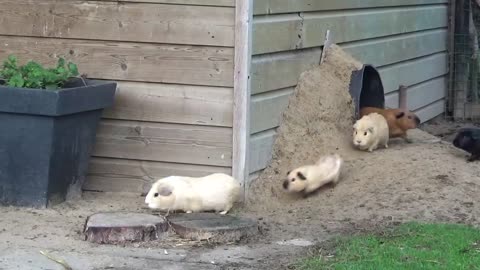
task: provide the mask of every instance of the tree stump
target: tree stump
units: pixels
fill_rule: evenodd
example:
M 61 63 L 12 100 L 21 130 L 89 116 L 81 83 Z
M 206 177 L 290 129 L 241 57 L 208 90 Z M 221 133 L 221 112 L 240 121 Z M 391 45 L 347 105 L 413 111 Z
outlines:
M 107 212 L 103 213 L 97 213 L 87 218 L 84 228 L 85 240 L 96 243 L 103 244 L 119 244 L 127 242 L 136 242 L 156 240 L 158 239 L 160 235 L 168 230 L 168 224 L 164 217 L 139 213 L 117 212 Z
M 252 236 L 258 233 L 258 226 L 256 221 L 231 216 L 212 213 L 191 213 L 189 214 L 178 214 L 167 217 L 171 227 L 180 237 L 192 240 L 207 240 L 211 242 L 225 243 L 238 241 L 244 238 Z

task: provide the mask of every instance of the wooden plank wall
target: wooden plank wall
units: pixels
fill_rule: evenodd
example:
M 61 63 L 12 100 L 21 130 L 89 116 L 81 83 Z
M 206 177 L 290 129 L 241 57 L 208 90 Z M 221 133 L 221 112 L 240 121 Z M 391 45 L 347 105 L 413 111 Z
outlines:
M 100 0 L 96 1 L 56 0 L 3 0 L 0 9 L 0 58 L 14 53 L 23 61 L 33 59 L 46 64 L 55 64 L 57 56 L 63 56 L 78 63 L 80 71 L 93 78 L 119 81 L 119 86 L 114 107 L 105 111 L 104 118 L 100 124 L 87 183 L 84 189 L 99 191 L 120 191 L 141 192 L 156 178 L 172 174 L 199 176 L 214 172 L 231 173 L 232 143 L 233 74 L 235 9 L 233 0 Z
M 249 168 L 252 180 L 268 164 L 281 113 L 287 107 L 288 99 L 296 86 L 299 73 L 318 63 L 326 31 L 329 28 L 333 33 L 334 42 L 365 63 L 373 64 L 379 68 L 386 91 L 386 106 L 398 107 L 398 85 L 404 84 L 409 86 L 408 95 L 408 107 L 416 112 L 423 122 L 444 112 L 444 99 L 446 90 L 447 56 L 447 0 L 370 0 L 358 1 L 348 0 L 326 1 L 298 0 L 255 0 L 254 7 L 252 77 L 250 161 Z

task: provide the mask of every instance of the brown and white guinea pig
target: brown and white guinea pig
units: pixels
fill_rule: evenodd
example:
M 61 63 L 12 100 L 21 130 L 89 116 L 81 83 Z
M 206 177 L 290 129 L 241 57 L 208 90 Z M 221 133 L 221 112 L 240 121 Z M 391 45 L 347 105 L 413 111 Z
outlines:
M 153 209 L 157 209 L 165 211 L 183 211 L 187 213 L 213 211 L 218 212 L 223 215 L 227 213 L 232 208 L 233 204 L 237 201 L 240 194 L 241 187 L 239 182 L 229 175 L 221 173 L 215 173 L 202 177 L 171 176 L 160 179 L 154 183 L 146 196 L 145 201 L 149 208 Z
M 389 138 L 403 138 L 407 142 L 412 142 L 407 136 L 407 132 L 408 130 L 417 128 L 421 121 L 416 114 L 408 110 L 399 108 L 395 109 L 386 109 L 371 107 L 363 107 L 360 111 L 360 117 L 367 115 L 374 112 L 378 113 L 384 116 L 387 121 L 389 128 Z
M 343 160 L 337 153 L 332 155 L 326 155 L 321 157 L 315 164 L 302 166 L 288 172 L 287 175 L 287 179 L 283 183 L 283 188 L 287 191 L 293 193 L 302 193 L 305 195 L 314 191 L 326 184 L 332 182 L 335 186 L 338 182 L 340 177 L 341 168 L 343 164 Z
M 389 130 L 388 126 L 387 121 L 381 114 L 375 113 L 370 113 L 357 120 L 353 126 L 353 145 L 361 150 L 367 150 L 371 152 L 376 149 L 381 145 L 388 149 L 389 134 Z

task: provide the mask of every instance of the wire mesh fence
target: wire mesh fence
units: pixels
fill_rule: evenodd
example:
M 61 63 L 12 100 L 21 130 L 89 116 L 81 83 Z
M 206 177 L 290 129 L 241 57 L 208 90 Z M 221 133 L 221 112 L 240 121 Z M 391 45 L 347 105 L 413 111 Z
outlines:
M 447 116 L 451 116 L 454 120 L 480 120 L 480 59 L 479 48 L 480 26 L 480 0 L 450 0 L 450 23 L 449 40 L 450 38 L 449 51 L 450 55 L 449 60 L 449 91 L 447 101 Z

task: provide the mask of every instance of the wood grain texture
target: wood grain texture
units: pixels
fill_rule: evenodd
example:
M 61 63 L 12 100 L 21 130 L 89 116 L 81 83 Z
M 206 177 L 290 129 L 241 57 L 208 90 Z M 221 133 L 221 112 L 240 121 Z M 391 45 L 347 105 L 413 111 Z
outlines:
M 348 42 L 387 36 L 409 32 L 438 28 L 447 26 L 447 5 L 415 7 L 350 11 L 344 11 L 282 15 L 259 17 L 254 20 L 253 33 L 253 54 L 260 54 L 319 46 L 323 45 L 326 31 L 330 29 L 334 35 L 334 42 L 339 44 Z
M 102 1 L 123 2 L 142 3 L 146 3 L 167 4 L 191 5 L 208 6 L 216 6 L 235 7 L 235 0 L 99 0 Z
M 407 108 L 410 110 L 416 110 L 425 106 L 440 99 L 443 99 L 446 95 L 446 77 L 442 76 L 413 86 L 407 89 Z M 398 108 L 399 98 L 398 91 L 386 95 L 385 100 L 385 106 L 392 108 Z
M 420 109 L 415 111 L 415 112 L 422 122 L 422 123 L 434 118 L 442 114 L 445 110 L 445 99 L 441 99 L 424 107 Z
M 164 237 L 162 234 L 167 232 L 169 228 L 169 225 L 166 219 L 162 216 L 143 213 L 127 212 L 100 212 L 92 215 L 88 217 L 84 227 L 83 235 L 85 240 L 97 244 L 123 244 L 135 242 L 141 242 L 158 240 Z
M 231 169 L 227 167 L 204 166 L 200 165 L 171 163 L 146 161 L 134 160 L 116 159 L 93 157 L 90 162 L 88 177 L 83 189 L 92 191 L 115 192 L 129 192 L 140 193 L 144 192 L 150 188 L 152 183 L 158 179 L 172 175 L 178 175 L 196 177 L 204 176 L 216 172 L 231 174 Z
M 252 0 L 236 0 L 235 29 L 235 55 L 234 78 L 234 92 L 233 115 L 233 133 L 232 176 L 241 182 L 243 186 L 241 197 L 242 202 L 245 198 L 245 185 L 243 185 L 247 179 L 248 175 L 248 148 L 250 124 L 250 90 L 251 84 L 250 71 L 251 67 L 252 31 L 252 11 L 253 5 Z
M 249 161 L 250 161 L 249 171 L 250 173 L 258 171 L 264 169 L 271 159 L 273 153 L 272 153 L 274 142 L 276 138 L 276 134 L 277 134 L 275 129 L 265 130 L 265 131 L 254 134 L 250 137 L 250 157 Z
M 446 51 L 446 45 L 447 31 L 442 29 L 420 32 L 372 40 L 356 42 L 341 46 L 344 50 L 352 55 L 360 61 L 367 64 L 371 64 L 378 67 L 435 53 Z
M 446 30 L 435 30 L 397 36 L 393 38 L 383 38 L 365 42 L 356 42 L 340 46 L 355 57 L 367 63 L 376 65 L 382 73 L 382 80 L 388 92 L 398 88 L 398 81 L 405 81 L 412 80 L 411 84 L 430 79 L 430 74 L 436 74 L 443 72 L 444 68 L 442 56 L 437 55 L 424 59 L 420 57 L 438 53 L 444 53 L 446 49 Z M 252 94 L 257 94 L 283 88 L 295 86 L 301 73 L 317 64 L 321 51 L 320 47 L 286 52 L 254 56 L 252 60 Z M 414 65 L 425 69 L 420 72 L 414 67 Z M 392 65 L 383 70 L 384 65 Z M 400 63 L 408 60 L 412 61 Z
M 286 52 L 275 54 L 270 54 L 258 56 L 254 56 L 252 60 L 252 70 L 251 68 L 252 83 L 251 90 L 252 94 L 257 94 L 277 89 L 295 86 L 301 73 L 306 70 L 318 64 L 318 60 L 321 54 L 321 48 L 314 48 L 290 52 Z
M 104 1 L 67 1 L 45 0 L 38 1 L 28 0 L 3 0 L 0 9 L 0 34 L 8 35 L 43 37 L 127 41 L 178 44 L 224 46 L 233 47 L 234 33 L 234 9 L 230 7 L 195 6 L 148 3 L 123 3 Z
M 251 109 L 251 128 L 250 130 L 251 134 L 276 127 L 280 124 L 281 118 L 284 111 L 287 108 L 289 99 L 295 88 L 287 88 L 276 91 L 272 91 L 264 94 L 256 95 L 252 97 Z
M 259 172 L 267 167 L 272 158 L 273 148 L 277 136 L 277 132 L 274 128 L 270 130 L 266 130 L 253 135 L 252 135 L 250 144 L 251 146 L 250 152 L 250 156 L 251 160 L 257 161 L 254 166 L 250 168 L 250 173 Z
M 448 3 L 448 0 L 373 0 L 363 0 L 359 1 L 345 0 L 325 1 L 311 0 L 255 0 L 254 5 L 254 15 L 267 14 L 289 13 L 307 11 L 336 10 L 350 9 L 387 7 L 416 5 L 439 4 L 444 4 Z
M 9 36 L 0 36 L 0 58 L 4 59 L 10 54 L 16 54 L 22 62 L 32 59 L 47 65 L 56 65 L 57 57 L 62 56 L 77 63 L 80 71 L 88 73 L 89 77 L 102 79 L 170 83 L 218 86 L 233 87 L 233 48 L 218 48 L 199 46 L 183 46 L 112 42 L 106 42 L 79 40 L 35 38 L 29 38 Z
M 438 77 L 447 74 L 447 53 L 443 52 L 398 63 L 380 68 L 379 71 L 385 91 L 385 94 L 395 91 L 397 91 L 400 84 L 408 85 L 412 85 L 429 80 L 429 79 Z
M 100 124 L 97 133 L 96 142 L 92 156 L 156 161 L 223 166 L 231 166 L 232 148 L 232 128 L 227 128 L 187 125 L 139 122 L 116 120 L 103 120 Z
M 232 127 L 233 92 L 232 88 L 166 84 L 124 82 L 120 82 L 116 93 L 114 106 L 105 110 L 103 114 L 104 118 L 128 120 L 134 120 L 156 122 L 189 124 Z

